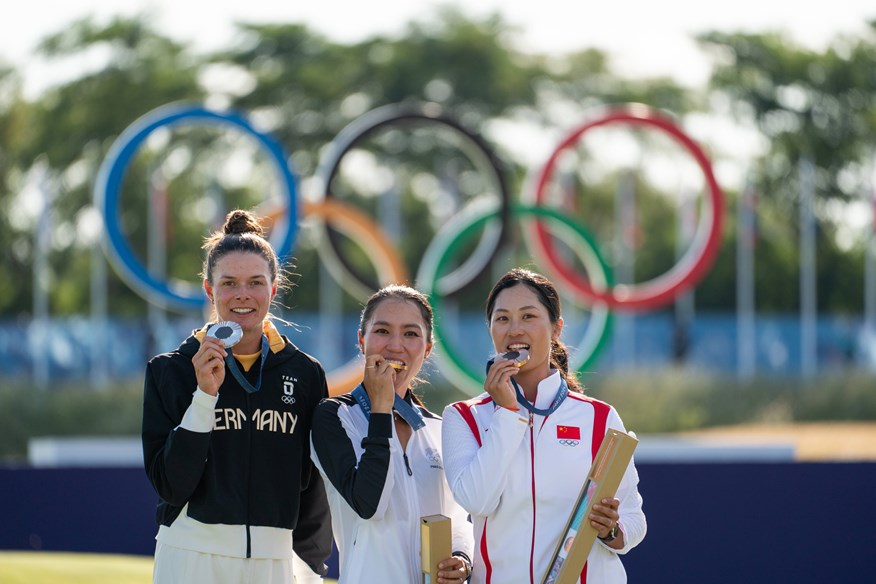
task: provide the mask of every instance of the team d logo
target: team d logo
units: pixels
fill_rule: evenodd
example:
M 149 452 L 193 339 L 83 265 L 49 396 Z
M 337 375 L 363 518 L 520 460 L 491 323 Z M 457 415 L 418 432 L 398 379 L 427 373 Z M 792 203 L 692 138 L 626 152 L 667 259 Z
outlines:
M 293 380 L 289 379 L 284 379 L 283 386 L 283 394 L 282 401 L 289 405 L 294 404 L 296 400 L 294 396 L 294 384 Z

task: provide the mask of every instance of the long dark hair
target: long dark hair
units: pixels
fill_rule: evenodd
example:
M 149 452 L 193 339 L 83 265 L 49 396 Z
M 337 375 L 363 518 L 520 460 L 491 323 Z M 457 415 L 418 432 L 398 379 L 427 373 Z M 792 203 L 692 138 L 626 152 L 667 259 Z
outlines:
M 486 313 L 487 323 L 491 321 L 497 297 L 500 292 L 517 285 L 525 285 L 535 292 L 541 304 L 545 307 L 549 314 L 550 322 L 555 325 L 562 316 L 560 297 L 555 285 L 543 275 L 523 268 L 514 268 L 502 276 L 496 283 L 488 296 L 486 306 Z M 569 372 L 569 351 L 565 344 L 559 338 L 551 340 L 550 365 L 559 371 L 571 391 L 583 393 L 583 387 L 578 380 L 575 372 Z
M 380 304 L 387 300 L 399 300 L 413 303 L 418 309 L 427 330 L 427 342 L 434 344 L 433 330 L 434 326 L 433 311 L 430 303 L 425 294 L 409 286 L 393 284 L 380 289 L 369 297 L 360 315 L 359 334 L 364 336 L 365 330 L 373 317 L 373 313 Z M 426 381 L 416 375 L 411 381 L 411 389 Z M 421 398 L 412 392 L 412 397 L 418 404 L 423 405 Z

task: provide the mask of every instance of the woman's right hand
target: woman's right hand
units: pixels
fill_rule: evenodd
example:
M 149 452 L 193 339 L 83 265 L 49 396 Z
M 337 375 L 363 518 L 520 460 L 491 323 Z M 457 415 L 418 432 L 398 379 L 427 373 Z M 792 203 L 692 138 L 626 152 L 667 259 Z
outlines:
M 487 373 L 487 375 L 484 385 L 485 390 L 491 395 L 495 404 L 501 407 L 507 408 L 512 410 L 517 409 L 517 398 L 515 389 L 511 382 L 512 376 L 516 375 L 519 370 L 518 366 L 511 360 L 501 358 L 497 357 Z
M 439 573 L 438 572 L 437 584 L 455 584 L 464 582 L 471 574 L 470 565 L 459 556 L 450 556 L 452 557 L 438 563 Z
M 200 347 L 192 359 L 195 370 L 198 387 L 203 391 L 213 396 L 217 395 L 219 389 L 224 381 L 225 373 L 225 359 L 226 353 L 224 344 L 221 340 L 211 337 L 204 337 Z
M 395 397 L 395 390 L 394 385 L 396 370 L 379 355 L 371 355 L 366 357 L 364 377 L 363 383 L 371 403 L 371 411 L 377 413 L 391 413 Z

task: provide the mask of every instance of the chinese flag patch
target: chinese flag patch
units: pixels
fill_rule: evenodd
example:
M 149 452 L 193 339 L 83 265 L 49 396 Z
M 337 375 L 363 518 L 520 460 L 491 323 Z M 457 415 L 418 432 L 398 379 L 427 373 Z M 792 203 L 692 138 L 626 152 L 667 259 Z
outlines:
M 557 428 L 557 439 L 561 439 L 580 440 L 580 427 L 566 426 L 559 425 Z

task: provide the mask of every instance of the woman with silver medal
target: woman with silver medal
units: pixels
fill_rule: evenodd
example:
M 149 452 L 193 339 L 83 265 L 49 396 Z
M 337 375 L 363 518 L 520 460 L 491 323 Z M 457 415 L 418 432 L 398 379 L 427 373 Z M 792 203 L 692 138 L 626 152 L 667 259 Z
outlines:
M 282 281 L 277 257 L 255 216 L 240 210 L 229 213 L 222 230 L 213 234 L 205 244 L 203 287 L 212 307 L 211 322 L 185 339 L 178 349 L 150 359 L 146 374 L 142 434 L 146 471 L 159 499 L 157 513 L 158 530 L 153 580 L 156 584 L 207 582 L 214 584 L 283 584 L 321 581 L 331 549 L 329 510 L 321 478 L 309 459 L 309 440 L 313 409 L 328 391 L 322 366 L 280 334 L 269 318 L 269 310 Z

